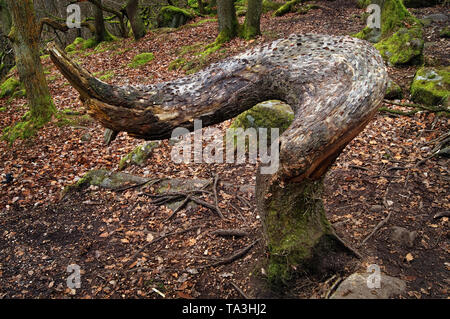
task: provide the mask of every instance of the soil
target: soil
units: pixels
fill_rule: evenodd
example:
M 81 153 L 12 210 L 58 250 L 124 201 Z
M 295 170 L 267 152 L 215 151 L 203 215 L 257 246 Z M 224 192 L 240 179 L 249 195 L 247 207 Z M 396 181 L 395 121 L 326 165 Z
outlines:
M 426 159 L 434 145 L 434 140 L 448 131 L 450 119 L 425 111 L 409 116 L 379 113 L 363 132 L 346 147 L 325 177 L 326 192 L 324 198 L 328 216 L 339 235 L 362 254 L 363 258 L 347 265 L 347 269 L 337 276 L 303 276 L 293 279 L 289 292 L 268 292 L 265 282 L 264 271 L 267 254 L 263 241 L 261 221 L 255 206 L 254 190 L 256 166 L 252 164 L 175 164 L 170 160 L 171 144 L 163 140 L 144 166 L 130 166 L 126 172 L 151 178 L 211 178 L 219 174 L 218 192 L 219 206 L 226 219 L 203 206 L 189 206 L 167 220 L 172 211 L 164 206 L 155 206 L 148 195 L 156 190 L 154 186 L 115 191 L 91 186 L 63 197 L 61 193 L 64 187 L 75 182 L 89 170 L 102 168 L 116 170 L 120 159 L 141 143 L 121 133 L 110 146 L 103 145 L 103 129 L 92 120 L 81 118 L 75 124 L 63 125 L 56 120 L 43 128 L 35 138 L 16 141 L 12 147 L 2 140 L 0 162 L 3 175 L 10 173 L 14 178 L 13 182 L 0 184 L 0 298 L 156 298 L 212 298 L 244 298 L 233 285 L 240 287 L 247 297 L 292 298 L 324 298 L 335 281 L 357 270 L 365 272 L 369 264 L 378 264 L 384 273 L 407 281 L 407 290 L 398 298 L 449 298 L 449 278 L 449 158 L 438 157 Z M 121 41 L 115 50 L 100 53 L 90 50 L 75 55 L 76 59 L 93 73 L 108 70 L 114 70 L 114 77 L 107 82 L 119 84 L 141 84 L 159 82 L 180 77 L 184 71 L 168 71 L 168 64 L 175 59 L 181 46 L 212 42 L 217 34 L 217 22 L 208 22 L 197 27 L 180 29 L 170 33 L 150 33 L 137 44 L 130 39 Z M 212 54 L 210 62 L 291 33 L 353 34 L 364 27 L 363 12 L 350 1 L 338 0 L 332 2 L 318 1 L 320 8 L 303 15 L 291 13 L 277 19 L 266 13 L 262 20 L 263 36 L 248 42 L 236 39 L 225 45 L 225 51 Z M 55 77 L 50 86 L 57 108 L 85 113 L 77 95 L 47 58 L 43 66 Z M 431 42 L 425 51 L 427 57 L 435 58 L 448 65 L 449 41 L 438 36 L 443 25 L 435 23 L 425 29 L 426 42 Z M 19 120 L 26 110 L 24 98 L 9 102 L 4 98 L 0 103 L 7 111 L 0 112 L 0 129 Z M 416 67 L 389 68 L 389 74 L 403 89 L 406 96 Z M 418 233 L 412 247 L 392 241 L 391 231 L 396 225 Z M 142 52 L 155 52 L 155 60 L 138 70 L 125 67 L 133 56 Z M 68 264 L 81 266 L 81 288 L 74 290 L 67 288 Z M 232 255 L 258 239 L 257 244 L 244 256 L 226 265 L 209 266 L 217 261 Z M 243 229 L 248 236 L 226 238 L 211 234 L 216 229 Z M 411 10 L 419 17 L 444 11 L 445 7 L 436 7 Z M 389 215 L 388 221 L 362 245 L 364 239 Z M 214 204 L 214 195 L 205 193 L 204 200 Z M 224 131 L 230 124 L 229 120 L 216 127 Z M 180 234 L 171 234 L 194 226 L 199 227 Z M 115 53 L 121 49 L 128 49 L 118 57 Z M 448 216 L 434 218 L 438 213 Z M 162 240 L 151 241 L 166 235 Z

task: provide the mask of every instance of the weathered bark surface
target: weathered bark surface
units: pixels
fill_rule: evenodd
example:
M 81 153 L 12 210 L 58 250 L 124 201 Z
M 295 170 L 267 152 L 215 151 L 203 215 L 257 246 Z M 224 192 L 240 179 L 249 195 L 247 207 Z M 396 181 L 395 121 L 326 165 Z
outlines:
M 310 260 L 325 259 L 329 251 L 337 251 L 341 245 L 326 218 L 320 198 L 321 180 L 326 171 L 345 146 L 361 131 L 374 115 L 387 87 L 388 79 L 383 61 L 377 51 L 367 42 L 349 37 L 336 37 L 309 34 L 305 35 L 292 35 L 212 65 L 199 73 L 173 81 L 139 87 L 118 87 L 101 82 L 69 59 L 64 52 L 53 45 L 49 46 L 51 58 L 60 70 L 80 93 L 91 115 L 106 127 L 116 131 L 125 131 L 134 137 L 152 140 L 170 138 L 172 131 L 175 127 L 184 127 L 193 130 L 193 119 L 201 119 L 204 126 L 212 125 L 234 117 L 260 102 L 272 99 L 281 100 L 292 106 L 296 117 L 291 125 L 280 137 L 280 168 L 274 175 L 258 175 L 257 190 L 258 207 L 264 222 L 270 255 L 269 276 L 275 281 L 288 279 L 293 266 L 306 265 Z
M 144 22 L 143 22 L 141 17 L 139 14 L 139 1 L 137 0 L 128 0 L 126 7 L 126 11 L 133 33 L 135 40 L 138 40 L 144 37 L 146 33 Z
M 32 0 L 27 0 L 23 1 L 7 0 L 6 2 L 12 17 L 13 25 L 8 38 L 11 40 L 15 55 L 18 72 L 21 81 L 25 86 L 27 97 L 30 103 L 31 119 L 38 124 L 42 124 L 50 119 L 54 112 L 54 108 L 53 104 L 40 60 L 39 49 L 39 30 L 37 25 Z

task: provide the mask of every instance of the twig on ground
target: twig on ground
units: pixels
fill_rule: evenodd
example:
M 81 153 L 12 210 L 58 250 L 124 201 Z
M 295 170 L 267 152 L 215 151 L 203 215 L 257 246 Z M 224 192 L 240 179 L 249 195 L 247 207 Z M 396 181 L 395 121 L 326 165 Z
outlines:
M 215 201 L 216 210 L 219 215 L 223 220 L 224 218 L 224 217 L 218 205 L 217 187 L 218 182 L 219 178 L 219 174 L 216 174 L 214 178 L 213 190 Z
M 223 259 L 219 261 L 208 265 L 202 266 L 201 267 L 201 268 L 214 267 L 231 263 L 240 258 L 241 258 L 246 255 L 257 242 L 259 242 L 259 239 L 258 239 L 243 249 L 234 254 L 229 257 Z
M 166 238 L 170 236 L 176 235 L 183 234 L 190 231 L 200 228 L 202 226 L 193 226 L 186 229 L 179 231 L 172 232 L 158 237 L 147 243 L 136 252 L 130 259 L 131 261 L 135 259 L 141 252 L 149 246 Z
M 361 242 L 360 246 L 366 243 L 377 231 L 387 223 L 391 216 L 392 212 L 388 212 L 390 213 L 380 222 L 378 224 L 370 234 Z
M 212 235 L 215 235 L 225 237 L 243 237 L 248 235 L 246 231 L 241 230 L 237 229 L 221 229 L 211 232 Z
M 170 220 L 173 216 L 185 206 L 191 199 L 190 195 L 188 195 L 178 208 L 175 209 L 172 214 L 168 217 L 167 217 L 165 221 L 166 221 Z
M 249 297 L 244 293 L 242 289 L 241 289 L 232 281 L 230 281 L 230 284 L 241 294 L 244 299 L 249 299 Z

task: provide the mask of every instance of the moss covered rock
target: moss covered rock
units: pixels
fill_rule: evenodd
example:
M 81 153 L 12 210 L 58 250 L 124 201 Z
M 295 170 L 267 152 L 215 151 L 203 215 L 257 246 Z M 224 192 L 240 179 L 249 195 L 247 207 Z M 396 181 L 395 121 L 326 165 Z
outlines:
M 128 66 L 132 68 L 138 68 L 148 63 L 154 59 L 154 57 L 153 53 L 142 53 L 137 55 L 136 55 Z
M 18 79 L 14 77 L 10 77 L 4 81 L 0 86 L 0 98 L 3 98 L 13 96 L 16 92 L 20 90 L 21 84 Z
M 126 186 L 130 184 L 142 184 L 150 181 L 149 179 L 125 173 L 119 172 L 113 172 L 102 169 L 90 171 L 86 174 L 74 184 L 66 187 L 63 193 L 64 194 L 68 192 L 75 191 L 79 190 L 90 185 L 97 186 L 109 189 L 118 189 Z
M 263 0 L 262 5 L 262 12 L 265 13 L 266 13 L 270 11 L 275 11 L 279 9 L 283 4 L 281 3 L 269 0 Z
M 375 47 L 379 50 L 384 59 L 390 64 L 396 66 L 408 64 L 421 64 L 423 59 L 422 54 L 424 44 L 423 37 L 423 24 L 406 9 L 401 0 L 379 0 L 373 2 L 381 5 L 381 28 L 374 28 L 366 27 L 358 33 L 353 35 L 358 38 L 366 40 L 375 43 Z M 371 3 L 371 1 L 360 1 L 360 4 L 365 6 Z
M 411 64 L 420 64 L 423 60 L 422 54 L 424 45 L 422 27 L 414 27 L 409 29 L 405 28 L 401 28 L 391 36 L 381 41 L 375 45 L 384 59 L 391 65 L 396 66 Z
M 121 160 L 119 164 L 119 170 L 122 170 L 126 168 L 131 165 L 136 165 L 140 166 L 144 165 L 147 159 L 151 156 L 152 152 L 155 148 L 159 146 L 159 142 L 148 142 L 144 144 L 139 146 L 138 146 L 130 153 L 123 158 Z
M 278 100 L 271 100 L 269 101 L 263 102 L 256 105 L 252 108 L 242 113 L 234 119 L 230 127 L 231 129 L 241 128 L 245 129 L 252 128 L 258 129 L 259 128 L 279 128 L 279 134 L 281 135 L 291 124 L 294 118 L 294 114 L 290 106 Z M 268 132 L 269 144 L 270 142 L 270 135 Z
M 288 1 L 277 9 L 274 13 L 274 16 L 278 16 L 276 17 L 282 16 L 290 12 L 293 12 L 296 5 L 300 3 L 302 1 L 298 0 L 292 0 Z
M 422 67 L 417 71 L 411 86 L 411 99 L 416 102 L 427 105 L 442 105 L 449 106 L 450 84 L 450 66 L 438 68 L 436 67 Z
M 403 95 L 401 87 L 397 84 L 391 80 L 389 80 L 387 89 L 385 94 L 385 98 L 391 100 L 398 99 L 402 99 Z
M 193 19 L 195 15 L 191 12 L 185 9 L 180 8 L 173 6 L 166 6 L 161 8 L 157 17 L 157 24 L 158 28 L 165 27 L 176 28 L 184 24 Z

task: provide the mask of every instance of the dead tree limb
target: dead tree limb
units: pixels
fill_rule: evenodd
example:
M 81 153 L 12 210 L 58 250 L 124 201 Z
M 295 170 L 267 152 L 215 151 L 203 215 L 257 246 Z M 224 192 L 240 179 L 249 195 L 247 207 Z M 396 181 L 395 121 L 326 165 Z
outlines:
M 269 280 L 275 282 L 284 281 L 294 269 L 301 269 L 306 264 L 311 265 L 311 258 L 330 258 L 328 253 L 342 246 L 327 219 L 321 197 L 323 186 L 323 176 L 347 144 L 371 121 L 383 99 L 388 81 L 385 65 L 377 50 L 367 42 L 350 37 L 306 34 L 308 35 L 292 35 L 219 62 L 195 74 L 172 81 L 143 86 L 117 86 L 104 83 L 74 62 L 52 43 L 48 47 L 52 61 L 79 92 L 89 113 L 105 127 L 118 132 L 123 131 L 134 137 L 150 140 L 171 138 L 174 128 L 185 128 L 190 131 L 194 130 L 194 119 L 201 119 L 203 127 L 219 123 L 234 117 L 258 103 L 272 99 L 282 100 L 293 108 L 295 117 L 290 127 L 279 137 L 279 168 L 269 172 L 262 167 L 256 177 L 256 194 L 257 206 L 263 222 L 266 240 L 269 248 Z

